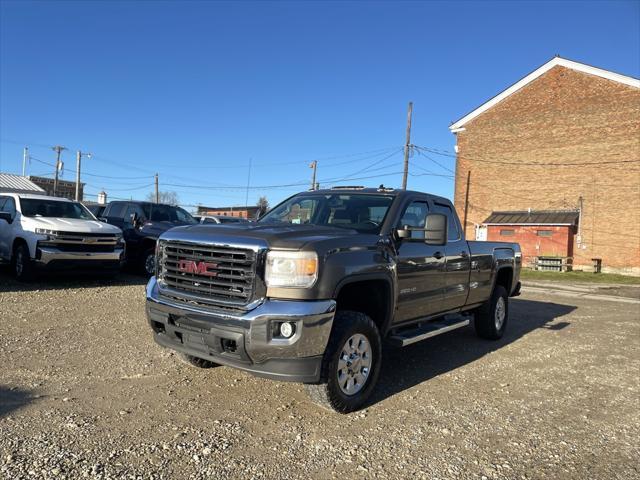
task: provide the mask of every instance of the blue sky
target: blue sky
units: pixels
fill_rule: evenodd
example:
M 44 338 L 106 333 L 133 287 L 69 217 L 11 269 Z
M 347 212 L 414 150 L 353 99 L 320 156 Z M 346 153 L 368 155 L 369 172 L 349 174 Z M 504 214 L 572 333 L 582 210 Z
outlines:
M 101 1 L 39 2 L 0 0 L 0 171 L 20 173 L 23 147 L 29 145 L 33 158 L 28 173 L 53 175 L 51 145 L 64 144 L 65 179 L 74 179 L 75 149 L 92 152 L 94 156 L 82 164 L 89 195 L 105 188 L 112 198 L 142 198 L 152 190 L 153 173 L 159 172 L 161 189 L 177 191 L 182 204 L 244 205 L 250 160 L 249 205 L 265 194 L 272 204 L 306 187 L 312 173 L 307 164 L 317 158 L 320 184 L 400 185 L 407 102 L 414 101 L 412 143 L 451 152 L 455 142 L 448 125 L 557 54 L 561 56 L 636 77 L 640 76 L 640 1 L 565 2 L 209 2 Z M 431 155 L 440 165 L 425 157 L 414 155 L 408 187 L 452 197 L 454 158 Z

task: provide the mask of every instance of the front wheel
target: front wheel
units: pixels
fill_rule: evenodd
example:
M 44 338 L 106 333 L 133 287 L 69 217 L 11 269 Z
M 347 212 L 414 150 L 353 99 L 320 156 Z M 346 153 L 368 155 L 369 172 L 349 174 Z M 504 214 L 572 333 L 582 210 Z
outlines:
M 309 384 L 305 386 L 308 393 L 314 403 L 340 413 L 347 413 L 357 410 L 368 400 L 375 388 L 380 372 L 382 352 L 380 333 L 375 323 L 365 314 L 352 311 L 337 311 L 334 320 L 334 325 L 323 361 L 321 378 L 323 383 L 317 384 Z
M 177 355 L 182 362 L 194 367 L 205 369 L 212 368 L 219 366 L 219 364 L 197 357 L 179 352 Z
M 30 256 L 28 247 L 24 244 L 19 244 L 14 251 L 13 260 L 13 270 L 16 279 L 20 281 L 28 281 L 32 279 L 33 275 L 33 265 Z
M 503 335 L 507 325 L 509 308 L 508 297 L 506 289 L 501 285 L 496 285 L 489 300 L 476 311 L 475 316 L 475 328 L 478 335 L 483 338 L 495 340 L 500 339 Z

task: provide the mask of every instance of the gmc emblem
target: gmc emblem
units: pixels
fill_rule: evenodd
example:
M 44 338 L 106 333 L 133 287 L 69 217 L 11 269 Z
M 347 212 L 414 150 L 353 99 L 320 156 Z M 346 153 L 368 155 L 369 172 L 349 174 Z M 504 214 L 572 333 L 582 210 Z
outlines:
M 217 268 L 217 264 L 201 261 L 203 262 L 198 262 L 191 260 L 179 260 L 178 265 L 178 270 L 183 273 L 196 274 L 205 276 L 214 277 L 218 275 L 217 271 L 212 270 Z

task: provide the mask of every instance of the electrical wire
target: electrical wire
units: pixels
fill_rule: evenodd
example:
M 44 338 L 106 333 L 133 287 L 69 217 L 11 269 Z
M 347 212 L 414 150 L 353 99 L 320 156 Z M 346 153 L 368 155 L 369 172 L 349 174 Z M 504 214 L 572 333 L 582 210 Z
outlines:
M 500 164 L 518 166 L 526 166 L 547 167 L 554 166 L 558 167 L 573 166 L 591 166 L 617 164 L 640 163 L 640 159 L 636 160 L 623 160 L 594 162 L 581 162 L 559 163 L 522 162 L 513 162 L 498 160 L 475 158 L 459 154 L 449 153 L 446 151 L 416 145 L 416 147 L 438 155 L 454 158 L 464 158 L 473 161 L 478 162 Z

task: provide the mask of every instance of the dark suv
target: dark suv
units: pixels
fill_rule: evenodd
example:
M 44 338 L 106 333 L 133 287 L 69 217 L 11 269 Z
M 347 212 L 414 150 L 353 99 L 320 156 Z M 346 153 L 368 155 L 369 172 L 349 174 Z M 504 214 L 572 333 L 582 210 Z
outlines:
M 176 226 L 193 225 L 198 223 L 189 213 L 180 207 L 164 204 L 136 201 L 113 201 L 108 204 L 101 217 L 105 221 L 122 229 L 124 239 L 126 243 L 126 263 L 142 271 L 150 276 L 154 274 L 155 264 L 155 247 L 157 238 L 166 231 Z

